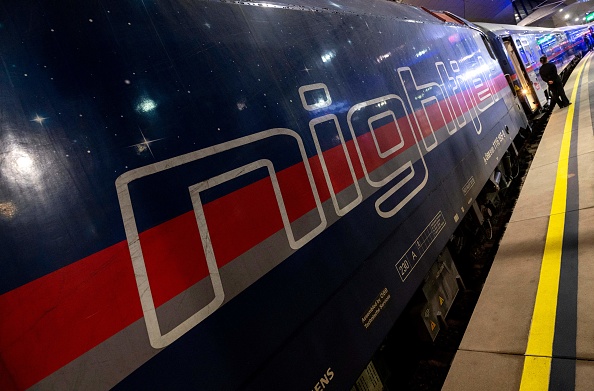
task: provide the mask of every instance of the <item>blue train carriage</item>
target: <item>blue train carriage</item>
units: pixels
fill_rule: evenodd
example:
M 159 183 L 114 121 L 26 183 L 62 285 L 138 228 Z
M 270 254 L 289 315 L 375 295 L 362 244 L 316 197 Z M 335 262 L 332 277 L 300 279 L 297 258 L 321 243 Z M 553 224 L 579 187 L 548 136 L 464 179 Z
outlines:
M 547 86 L 542 80 L 538 72 L 540 68 L 539 58 L 544 55 L 556 65 L 560 74 L 565 74 L 566 68 L 572 67 L 581 58 L 581 54 L 586 48 L 583 37 L 585 28 L 581 26 L 564 29 L 555 29 L 483 23 L 476 24 L 487 33 L 497 53 L 504 72 L 509 76 L 509 81 L 514 87 L 520 99 L 525 110 L 529 116 L 535 116 L 547 103 L 547 97 L 545 93 Z M 504 52 L 500 51 L 503 46 Z
M 420 9 L 385 1 L 261 3 L 108 0 L 100 2 L 75 2 L 64 8 L 42 1 L 33 13 L 27 1 L 3 1 L 0 15 L 1 95 L 0 229 L 3 245 L 0 279 L 0 389 L 273 389 L 346 389 L 352 385 L 417 288 L 522 126 L 527 126 L 499 66 L 479 31 L 442 20 Z
M 573 69 L 589 49 L 586 40 L 586 36 L 589 32 L 587 26 L 579 25 L 560 28 L 562 33 L 551 33 L 544 35 L 537 40 L 542 54 L 547 56 L 548 59 L 555 64 L 564 83 Z

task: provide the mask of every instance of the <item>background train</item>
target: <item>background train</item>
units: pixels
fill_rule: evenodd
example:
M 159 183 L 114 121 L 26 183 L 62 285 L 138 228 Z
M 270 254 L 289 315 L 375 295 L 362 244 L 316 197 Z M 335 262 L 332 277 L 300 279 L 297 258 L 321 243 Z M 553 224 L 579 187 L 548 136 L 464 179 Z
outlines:
M 512 87 L 523 65 L 530 77 L 538 74 L 498 42 L 504 32 L 489 35 L 451 14 L 431 12 L 387 1 L 294 1 L 290 4 L 217 1 L 115 1 L 69 3 L 68 8 L 44 2 L 3 1 L 0 7 L 0 235 L 3 244 L 0 279 L 0 390 L 41 389 L 222 389 L 293 390 L 350 389 L 429 271 L 456 279 L 455 267 L 444 248 L 466 213 L 482 214 L 476 197 L 497 172 L 506 172 L 500 163 L 520 130 L 530 128 L 529 118 L 544 105 L 538 92 L 528 100 L 528 113 Z M 450 305 L 457 288 L 438 283 L 434 290 L 445 302 L 428 301 L 424 322 L 433 332 L 440 306 Z M 551 45 L 567 53 L 563 40 Z M 535 91 L 539 80 L 529 79 Z

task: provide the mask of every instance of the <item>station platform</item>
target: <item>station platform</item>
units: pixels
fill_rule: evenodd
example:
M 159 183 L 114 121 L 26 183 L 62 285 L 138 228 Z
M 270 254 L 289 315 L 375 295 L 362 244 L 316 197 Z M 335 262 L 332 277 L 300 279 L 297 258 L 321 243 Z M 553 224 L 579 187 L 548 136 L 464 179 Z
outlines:
M 572 104 L 567 108 L 555 108 L 548 123 L 478 302 L 442 389 L 446 391 L 565 390 L 594 390 L 594 135 L 593 131 L 594 67 L 590 53 L 577 66 L 564 88 Z

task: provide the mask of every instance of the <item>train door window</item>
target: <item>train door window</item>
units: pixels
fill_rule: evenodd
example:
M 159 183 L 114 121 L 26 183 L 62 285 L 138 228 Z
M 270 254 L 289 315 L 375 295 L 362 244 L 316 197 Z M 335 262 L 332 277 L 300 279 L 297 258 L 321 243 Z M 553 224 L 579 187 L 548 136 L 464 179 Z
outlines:
M 531 62 L 531 64 L 535 64 L 537 62 L 537 58 L 533 48 L 532 46 L 527 45 L 526 48 L 526 50 L 530 58 Z
M 529 63 L 523 47 L 519 39 L 516 39 L 516 47 L 519 52 L 521 59 L 524 64 L 528 64 Z
M 535 63 L 534 55 L 528 42 L 526 39 L 521 39 L 520 41 L 523 49 L 526 55 L 527 60 L 526 65 L 530 65 Z

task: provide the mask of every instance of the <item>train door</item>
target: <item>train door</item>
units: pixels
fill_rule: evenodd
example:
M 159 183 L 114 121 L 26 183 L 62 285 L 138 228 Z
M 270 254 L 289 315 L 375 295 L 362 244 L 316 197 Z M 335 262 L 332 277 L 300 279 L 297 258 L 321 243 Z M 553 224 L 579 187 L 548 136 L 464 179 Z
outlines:
M 523 102 L 523 106 L 526 107 L 533 113 L 540 107 L 539 100 L 537 96 L 532 83 L 515 47 L 513 46 L 512 38 L 508 36 L 503 38 L 503 43 L 508 54 L 516 71 L 516 75 L 517 79 L 514 80 L 512 75 L 512 81 L 517 88 L 518 96 Z

